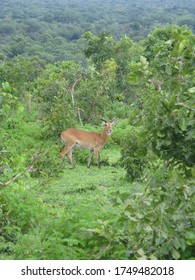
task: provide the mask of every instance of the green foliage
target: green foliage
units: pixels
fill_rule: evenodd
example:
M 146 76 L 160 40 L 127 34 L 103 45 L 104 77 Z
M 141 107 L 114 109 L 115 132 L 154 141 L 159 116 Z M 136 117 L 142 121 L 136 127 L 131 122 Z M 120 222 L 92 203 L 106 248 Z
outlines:
M 89 78 L 86 78 L 79 83 L 76 93 L 77 99 L 77 103 L 80 110 L 82 120 L 86 123 L 92 123 L 99 124 L 99 117 L 101 116 L 105 116 L 105 117 L 110 113 L 110 109 L 112 105 L 111 100 L 107 93 L 109 90 L 110 83 L 106 81 L 106 78 L 101 78 L 103 77 L 98 75 L 97 77 L 93 78 L 93 76 Z M 109 119 L 112 116 L 108 116 Z
M 112 102 L 110 110 L 109 115 L 114 115 L 114 117 L 118 120 L 126 120 L 126 118 L 128 118 L 131 113 L 131 107 L 130 109 L 129 105 L 122 101 L 118 101 L 121 99 L 124 100 L 124 98 L 123 94 L 116 94 L 115 96 L 115 100 Z M 105 113 L 106 115 L 106 112 Z
M 112 207 L 111 199 L 113 198 L 112 187 L 123 188 L 118 183 L 119 176 L 123 176 L 124 172 L 121 168 L 117 169 L 113 167 L 103 167 L 101 174 L 96 167 L 88 169 L 84 166 L 78 165 L 76 170 L 66 169 L 63 177 L 57 180 L 50 174 L 50 182 L 43 184 L 38 180 L 31 180 L 25 187 L 25 180 L 22 184 L 16 184 L 2 189 L 0 198 L 1 200 L 0 206 L 1 216 L 1 236 L 3 236 L 0 251 L 0 256 L 5 255 L 6 259 L 10 254 L 15 259 L 90 259 L 92 246 L 86 247 L 89 236 L 85 229 L 90 225 L 95 226 L 98 219 L 105 220 L 108 214 L 110 218 L 117 216 L 118 209 Z M 78 177 L 78 172 L 83 175 Z M 94 255 L 94 259 L 99 257 Z M 6 225 L 9 221 L 9 227 Z M 11 209 L 10 213 L 7 209 Z M 17 214 L 20 219 L 17 219 Z
M 58 139 L 57 143 L 53 143 L 53 141 L 46 140 L 39 151 L 38 152 L 36 156 L 35 154 L 35 160 L 37 156 L 37 160 L 34 163 L 34 167 L 32 173 L 32 177 L 44 178 L 42 180 L 47 182 L 51 177 L 57 177 L 61 175 L 64 168 L 62 160 L 61 160 L 59 155 L 60 151 L 60 139 Z
M 144 98 L 147 96 L 143 96 L 144 109 L 143 120 L 147 126 L 149 131 L 148 136 L 156 152 L 166 159 L 175 163 L 181 163 L 185 166 L 192 166 L 194 163 L 194 111 L 193 107 L 194 101 L 194 95 L 192 94 L 194 85 L 194 74 L 192 71 L 194 62 L 194 50 L 191 45 L 194 45 L 195 39 L 190 30 L 184 27 L 178 28 L 180 27 L 168 27 L 163 30 L 162 29 L 160 34 L 166 34 L 166 39 L 160 39 L 161 46 L 172 45 L 172 47 L 166 51 L 165 48 L 159 50 L 159 42 L 153 49 L 158 50 L 158 54 L 155 57 L 152 63 L 154 76 L 158 70 L 158 78 L 160 79 L 161 89 L 160 91 L 152 90 L 149 85 L 150 98 Z M 168 58 L 163 66 L 164 56 L 163 52 L 166 52 L 165 56 Z M 153 34 L 154 38 L 159 36 L 158 32 Z M 170 80 L 166 83 L 166 77 Z M 171 30 L 171 35 L 169 34 Z
M 10 86 L 8 82 L 4 82 L 6 83 L 2 83 L 2 88 L 0 92 L 0 117 L 1 124 L 3 120 L 7 120 L 9 117 L 11 110 L 15 110 L 17 106 L 17 97 L 13 96 L 12 92 L 12 88 Z
M 112 36 L 108 32 L 104 32 L 98 36 L 94 36 L 91 32 L 87 32 L 86 34 L 85 32 L 85 38 L 87 42 L 88 47 L 87 48 L 85 51 L 85 54 L 87 58 L 91 58 L 94 64 L 96 65 L 98 71 L 102 66 L 105 61 L 110 59 L 113 55 L 113 49 L 114 41 Z
M 10 35 L 14 33 L 15 33 L 15 29 L 14 25 L 10 24 L 12 23 L 7 22 L 6 24 L 6 22 L 0 26 L 0 34 L 3 35 Z
M 177 259 L 182 258 L 182 254 L 191 248 L 191 252 L 193 255 L 193 246 L 188 249 L 188 241 L 186 237 L 186 232 L 190 231 L 194 226 L 193 211 L 194 213 L 194 194 L 193 181 L 189 181 L 187 185 L 175 169 L 171 172 L 169 172 L 165 169 L 160 169 L 155 172 L 153 177 L 151 177 L 145 192 L 140 196 L 139 194 L 135 199 L 131 198 L 127 200 L 124 215 L 125 213 L 126 226 L 129 236 L 137 236 L 137 240 L 135 244 L 139 244 L 136 254 L 139 253 L 139 248 L 143 250 L 142 258 L 173 259 Z M 134 246 L 130 237 L 127 247 L 131 250 Z
M 140 178 L 143 174 L 144 169 L 148 163 L 149 157 L 147 157 L 148 150 L 147 147 L 145 139 L 147 134 L 142 127 L 138 130 L 131 128 L 128 132 L 121 144 L 122 144 L 122 148 L 121 153 L 122 158 L 121 160 L 123 165 L 127 172 L 127 177 L 128 175 L 129 179 L 134 180 Z
M 120 218 L 116 221 L 108 223 L 106 221 L 101 223 L 98 228 L 92 229 L 93 235 L 92 242 L 96 242 L 100 246 L 100 244 L 107 244 L 103 253 L 102 258 L 124 258 L 124 256 L 129 259 L 188 259 L 194 256 L 194 208 L 195 196 L 194 181 L 192 180 L 187 183 L 179 173 L 177 169 L 167 173 L 167 169 L 161 168 L 155 171 L 148 180 L 146 188 L 142 188 L 140 193 L 138 190 L 135 194 L 129 193 L 119 194 L 115 204 L 122 203 L 124 208 L 120 213 Z
M 105 32 L 97 36 L 93 35 L 91 32 L 87 32 L 85 36 L 87 43 L 87 47 L 85 51 L 86 58 L 90 58 L 95 67 L 97 72 L 101 78 L 105 79 L 106 87 L 108 94 L 112 100 L 124 101 L 124 100 L 129 102 L 133 99 L 135 94 L 133 90 L 130 86 L 139 84 L 141 78 L 142 72 L 137 68 L 136 74 L 134 65 L 139 66 L 140 69 L 142 65 L 147 63 L 144 58 L 140 57 L 142 49 L 139 45 L 135 43 L 126 36 L 117 42 L 114 42 L 113 38 L 110 34 Z M 136 63 L 141 60 L 140 64 Z
M 148 136 L 152 144 L 153 148 L 157 154 L 170 162 L 175 163 L 182 163 L 185 168 L 193 166 L 194 162 L 194 114 L 193 110 L 183 103 L 177 102 L 174 98 L 178 98 L 172 94 L 171 96 L 164 93 L 159 93 L 156 98 L 156 93 L 154 93 L 147 105 L 148 115 L 145 114 L 145 118 L 147 121 L 150 131 Z M 185 97 L 189 100 L 193 99 L 192 95 L 188 92 L 184 93 Z M 158 106 L 153 106 L 156 99 L 158 99 Z
M 1 202 L 2 206 L 1 211 L 6 220 L 1 220 L 1 227 L 3 232 L 8 232 L 12 233 L 11 229 L 11 225 L 13 225 L 15 229 L 24 232 L 24 233 L 28 231 L 30 226 L 32 229 L 41 218 L 40 208 L 39 200 L 35 199 L 36 195 L 34 192 L 29 193 L 24 186 L 21 185 L 20 187 L 16 184 L 14 188 L 10 192 L 10 187 L 9 187 L 3 191 L 3 195 L 1 198 Z M 3 237 L 7 238 L 9 237 L 3 233 Z
M 0 15 L 1 20 L 0 33 L 3 39 L 1 43 L 3 55 L 10 58 L 20 54 L 27 54 L 31 56 L 37 55 L 48 62 L 51 63 L 61 60 L 74 60 L 86 63 L 83 54 L 83 50 L 85 46 L 82 36 L 87 30 L 97 35 L 107 30 L 114 35 L 112 36 L 118 39 L 126 35 L 136 41 L 146 38 L 154 26 L 163 26 L 169 23 L 173 23 L 181 25 L 186 24 L 193 30 L 195 30 L 194 12 L 194 2 L 190 0 L 183 1 L 173 0 L 169 2 L 148 0 L 150 1 L 138 0 L 135 5 L 134 0 L 125 1 L 121 4 L 116 1 L 111 1 L 107 3 L 103 0 L 95 1 L 92 0 L 82 1 L 75 0 L 71 1 L 65 0 L 59 1 L 48 0 L 50 1 L 42 0 L 41 2 L 26 0 L 22 0 L 18 3 L 17 1 L 6 0 L 2 1 Z
M 178 164 L 184 169 L 187 176 L 191 175 L 190 169 L 194 164 L 195 152 L 194 139 L 194 95 L 192 94 L 194 90 L 194 74 L 193 70 L 194 60 L 194 48 L 193 48 L 195 37 L 187 27 L 167 26 L 167 27 L 156 30 L 144 42 L 145 48 L 144 52 L 150 61 L 149 63 L 144 57 L 140 57 L 140 62 L 130 63 L 132 71 L 129 76 L 129 83 L 137 86 L 137 97 L 134 108 L 135 114 L 134 122 L 140 126 L 144 126 L 145 135 L 142 136 L 142 141 L 148 149 L 152 149 L 158 156 L 166 161 L 173 166 Z M 127 147 L 133 145 L 132 141 L 127 139 Z M 143 149 L 141 142 L 135 150 Z M 126 165 L 130 164 L 131 156 L 126 161 Z M 155 41 L 155 44 L 151 44 L 151 40 Z M 135 158 L 139 159 L 138 154 Z
M 37 57 L 38 56 L 33 57 L 23 56 L 18 56 L 11 60 L 7 60 L 2 64 L 0 64 L 0 81 L 1 83 L 5 82 L 9 82 L 11 86 L 14 91 L 19 97 L 23 92 L 23 90 L 32 89 L 30 88 L 31 82 L 32 82 L 40 75 L 43 70 L 45 66 L 45 62 Z
M 35 121 L 36 111 L 29 117 L 28 111 L 19 100 L 19 98 L 14 96 L 11 88 L 8 82 L 2 84 L 0 109 L 0 120 L 1 124 L 0 133 L 1 131 L 0 152 L 1 156 L 0 163 L 1 167 L 0 172 L 0 181 L 2 184 L 10 181 L 13 177 L 22 172 L 29 166 L 33 165 L 33 170 L 31 170 L 31 174 L 36 175 L 43 175 L 49 177 L 49 174 L 55 175 L 60 172 L 59 146 L 52 143 L 48 143 L 45 138 L 48 128 L 42 126 L 42 122 Z M 25 172 L 21 178 L 30 177 L 29 173 Z M 57 134 L 55 138 L 58 138 Z M 48 150 L 50 151 L 48 156 Z
M 76 85 L 82 75 L 80 66 L 76 63 L 72 62 L 62 62 L 55 65 L 48 65 L 42 74 L 35 82 L 35 98 L 37 98 L 41 104 L 40 108 L 44 123 L 48 128 L 47 133 L 47 137 L 54 137 L 58 136 L 61 131 L 68 127 L 75 124 L 76 118 L 76 106 L 74 94 L 74 85 Z

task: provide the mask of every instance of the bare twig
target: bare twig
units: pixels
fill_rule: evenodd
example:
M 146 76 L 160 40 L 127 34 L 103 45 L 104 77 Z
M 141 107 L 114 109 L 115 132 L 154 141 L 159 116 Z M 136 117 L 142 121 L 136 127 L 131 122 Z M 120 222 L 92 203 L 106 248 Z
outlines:
M 12 177 L 13 178 L 8 181 L 4 183 L 2 182 L 0 182 L 0 186 L 6 186 L 18 179 L 18 177 L 19 177 L 25 173 L 28 172 L 32 171 L 33 167 L 34 167 L 35 163 L 38 159 L 40 156 L 40 152 L 42 148 L 42 146 L 39 151 L 35 153 L 32 157 L 33 161 L 33 163 L 24 170 L 21 172 Z
M 30 166 L 18 174 L 16 175 L 10 180 L 4 183 L 2 182 L 0 182 L 1 187 L 2 186 L 6 186 L 13 182 L 19 177 L 24 174 L 24 173 L 29 172 L 31 171 L 34 165 L 32 165 Z
M 84 112 L 84 110 L 80 108 L 77 108 L 77 114 L 79 121 L 82 127 L 83 125 L 83 123 L 81 117 L 81 111 Z
M 190 107 L 187 105 L 183 103 L 179 102 L 177 104 L 190 110 L 195 111 L 195 108 Z
M 72 100 L 73 107 L 75 104 L 75 96 L 74 98 L 75 92 L 75 87 L 81 79 L 82 78 L 78 78 L 73 84 L 70 91 Z

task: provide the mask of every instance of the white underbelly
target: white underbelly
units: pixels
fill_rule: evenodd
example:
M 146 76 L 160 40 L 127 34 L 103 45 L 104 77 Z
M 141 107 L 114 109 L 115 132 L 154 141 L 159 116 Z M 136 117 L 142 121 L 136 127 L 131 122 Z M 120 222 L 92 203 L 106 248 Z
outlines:
M 74 147 L 82 149 L 86 149 L 90 150 L 94 148 L 93 147 L 85 146 L 86 145 L 81 145 L 81 144 L 77 142 L 74 146 Z

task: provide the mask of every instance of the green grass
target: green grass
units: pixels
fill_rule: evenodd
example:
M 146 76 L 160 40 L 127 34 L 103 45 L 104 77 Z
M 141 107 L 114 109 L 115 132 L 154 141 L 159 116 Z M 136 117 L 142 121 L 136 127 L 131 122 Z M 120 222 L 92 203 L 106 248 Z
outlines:
M 82 207 L 79 207 L 79 211 L 81 211 L 83 206 L 83 211 L 92 212 L 98 211 L 96 215 L 101 215 L 101 211 L 102 207 L 106 208 L 109 207 L 108 200 L 116 190 L 121 191 L 127 188 L 127 183 L 121 184 L 123 180 L 125 173 L 121 168 L 117 168 L 108 166 L 101 168 L 101 170 L 97 169 L 97 167 L 93 167 L 89 169 L 85 166 L 77 165 L 77 168 L 72 170 L 68 169 L 65 171 L 63 177 L 59 180 L 55 180 L 50 184 L 46 186 L 43 186 L 43 191 L 39 194 L 42 199 L 48 204 L 50 204 L 54 207 L 61 209 L 65 207 L 67 211 L 76 212 L 75 205 L 82 205 Z
M 121 211 L 121 204 L 115 204 L 119 194 L 128 190 L 133 187 L 125 178 L 126 173 L 124 169 L 119 166 L 118 161 L 120 158 L 120 150 L 113 146 L 108 147 L 101 151 L 102 166 L 100 170 L 96 165 L 95 160 L 89 169 L 85 163 L 78 163 L 77 156 L 84 151 L 74 153 L 74 158 L 76 165 L 76 169 L 71 169 L 66 159 L 63 160 L 64 168 L 60 178 L 50 177 L 43 181 L 35 179 L 21 180 L 23 186 L 16 185 L 14 190 L 12 186 L 12 197 L 9 196 L 9 191 L 7 188 L 7 198 L 12 215 L 13 222 L 16 226 L 15 231 L 9 234 L 14 236 L 14 241 L 5 243 L 5 251 L 0 255 L 0 259 L 86 259 L 90 258 L 90 246 L 85 244 L 90 241 L 90 232 L 99 227 L 102 222 L 107 224 L 116 221 Z M 88 154 L 85 155 L 87 160 Z
M 114 164 L 119 160 L 120 154 L 119 150 L 108 149 L 103 151 L 102 158 L 107 157 L 109 158 L 109 165 L 103 166 L 99 169 L 94 162 L 90 168 L 87 168 L 86 164 L 80 164 L 76 162 L 76 169 L 71 169 L 65 159 L 64 162 L 64 171 L 62 177 L 59 179 L 52 178 L 50 184 L 44 185 L 36 191 L 41 199 L 46 203 L 46 205 L 52 208 L 53 214 L 56 210 L 56 215 L 60 216 L 62 213 L 67 216 L 73 216 L 80 221 L 83 227 L 94 226 L 100 218 L 102 220 L 113 218 L 117 211 L 113 205 L 112 201 L 116 192 L 122 192 L 127 190 L 131 186 L 125 179 L 126 173 L 124 169 Z

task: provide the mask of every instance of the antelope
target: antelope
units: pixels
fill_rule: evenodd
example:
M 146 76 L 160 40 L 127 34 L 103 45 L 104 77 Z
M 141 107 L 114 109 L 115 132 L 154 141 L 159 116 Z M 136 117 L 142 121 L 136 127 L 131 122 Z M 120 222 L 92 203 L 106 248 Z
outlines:
M 80 148 L 89 149 L 90 151 L 88 162 L 88 168 L 90 167 L 92 158 L 93 158 L 94 153 L 96 155 L 97 165 L 100 169 L 100 150 L 105 144 L 109 139 L 112 133 L 112 127 L 115 123 L 115 119 L 114 118 L 109 122 L 101 118 L 100 119 L 104 127 L 103 131 L 99 133 L 97 132 L 91 132 L 73 128 L 68 129 L 62 132 L 60 136 L 62 142 L 65 146 L 65 147 L 60 153 L 60 157 L 62 158 L 67 155 L 69 161 L 72 166 L 73 169 L 75 166 L 72 159 L 72 152 L 74 147 Z

